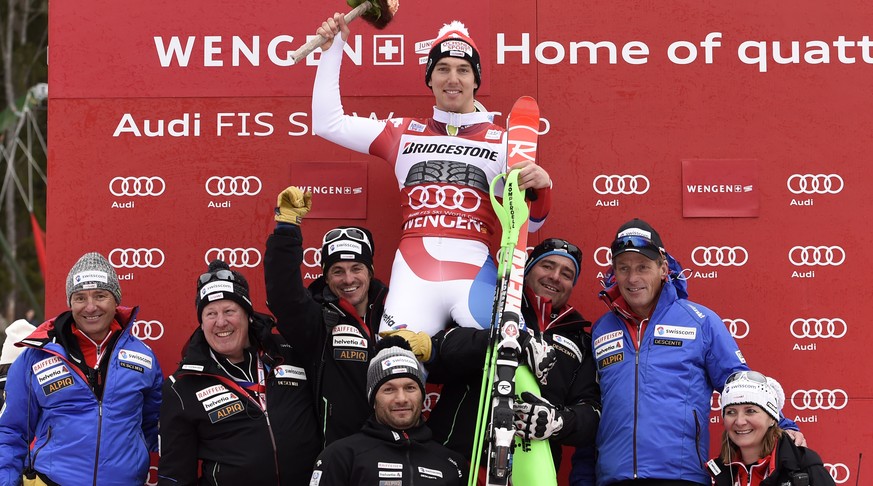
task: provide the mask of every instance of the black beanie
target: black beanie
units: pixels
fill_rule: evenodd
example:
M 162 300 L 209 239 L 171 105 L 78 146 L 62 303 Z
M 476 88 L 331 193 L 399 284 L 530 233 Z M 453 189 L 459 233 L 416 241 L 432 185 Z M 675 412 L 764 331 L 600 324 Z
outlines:
M 249 295 L 249 286 L 244 276 L 238 272 L 231 270 L 227 263 L 217 259 L 210 262 L 207 272 L 201 275 L 197 281 L 197 293 L 195 301 L 197 310 L 197 319 L 202 325 L 202 309 L 211 302 L 227 299 L 237 303 L 251 316 L 254 312 Z
M 330 230 L 324 235 L 321 255 L 322 269 L 326 275 L 332 265 L 339 262 L 352 261 L 362 263 L 373 271 L 374 242 L 371 232 L 365 228 L 352 226 L 342 226 Z

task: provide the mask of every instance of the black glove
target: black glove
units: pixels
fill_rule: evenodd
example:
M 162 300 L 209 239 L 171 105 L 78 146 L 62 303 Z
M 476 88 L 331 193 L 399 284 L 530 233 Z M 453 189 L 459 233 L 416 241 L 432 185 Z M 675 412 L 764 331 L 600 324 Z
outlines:
M 521 396 L 521 402 L 515 401 L 514 406 L 516 434 L 526 439 L 544 440 L 559 432 L 563 426 L 563 419 L 560 414 L 560 410 L 543 398 L 528 392 L 523 392 Z
M 543 385 L 547 384 L 547 376 L 549 372 L 554 366 L 557 360 L 557 353 L 555 349 L 547 343 L 541 334 L 535 334 L 529 329 L 525 332 L 519 333 L 519 344 L 526 359 L 527 364 L 534 373 L 539 383 Z

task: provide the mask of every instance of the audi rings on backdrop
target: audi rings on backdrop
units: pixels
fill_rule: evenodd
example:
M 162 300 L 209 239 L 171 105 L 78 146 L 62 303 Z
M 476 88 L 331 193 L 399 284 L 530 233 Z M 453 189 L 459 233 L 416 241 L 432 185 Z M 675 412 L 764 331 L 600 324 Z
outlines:
M 206 180 L 205 186 L 206 192 L 212 196 L 253 196 L 259 194 L 262 188 L 261 180 L 255 176 L 213 176 Z
M 166 183 L 161 177 L 153 176 L 144 176 L 138 177 L 133 176 L 129 177 L 115 177 L 110 181 L 109 186 L 110 193 L 116 197 L 151 196 L 160 196 L 166 189 Z
M 592 186 L 596 193 L 602 195 L 629 195 L 633 194 L 640 195 L 647 193 L 651 186 L 649 179 L 643 175 L 605 175 L 601 174 L 594 178 Z
M 787 180 L 787 187 L 790 192 L 794 194 L 836 194 L 842 191 L 844 187 L 844 181 L 840 175 L 836 174 L 793 174 Z
M 791 404 L 797 410 L 839 410 L 845 408 L 848 403 L 849 398 L 846 392 L 841 389 L 833 389 L 809 390 L 797 389 L 791 396 Z
M 111 265 L 116 268 L 158 268 L 162 266 L 165 260 L 165 256 L 161 249 L 155 248 L 115 248 L 109 254 L 107 258 Z
M 849 481 L 850 477 L 850 471 L 848 467 L 844 464 L 840 463 L 824 463 L 824 466 L 834 480 L 835 484 L 843 484 Z
M 723 318 L 722 320 L 732 336 L 736 339 L 743 339 L 749 335 L 750 329 L 749 323 L 744 319 L 727 319 Z
M 136 320 L 131 326 L 131 334 L 143 341 L 152 341 L 160 339 L 164 334 L 164 326 L 160 321 L 154 320 Z
M 790 325 L 790 333 L 796 338 L 833 338 L 838 339 L 844 337 L 847 332 L 847 324 L 843 319 L 837 318 L 797 318 L 792 321 Z
M 204 254 L 204 259 L 207 264 L 213 260 L 218 259 L 224 261 L 231 267 L 239 267 L 254 268 L 261 264 L 262 257 L 260 251 L 255 248 L 211 248 Z
M 699 246 L 694 248 L 691 255 L 692 261 L 695 265 L 702 266 L 742 266 L 748 262 L 749 256 L 748 252 L 744 247 L 740 246 L 729 247 L 727 246 L 720 247 L 712 246 Z
M 845 261 L 846 255 L 844 250 L 838 246 L 794 246 L 789 251 L 789 261 L 796 266 L 839 266 Z

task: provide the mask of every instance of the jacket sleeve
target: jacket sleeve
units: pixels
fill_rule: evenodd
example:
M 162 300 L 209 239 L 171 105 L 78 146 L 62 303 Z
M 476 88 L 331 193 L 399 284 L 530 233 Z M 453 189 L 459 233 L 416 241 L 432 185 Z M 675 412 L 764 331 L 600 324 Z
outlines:
M 596 372 L 590 337 L 584 335 L 581 343 L 586 351 L 585 355 L 565 396 L 564 409 L 560 412 L 564 423 L 563 429 L 552 439 L 563 445 L 580 447 L 593 446 L 599 424 L 601 412 L 601 404 L 600 389 L 596 379 Z
M 286 341 L 293 346 L 296 352 L 301 353 L 309 362 L 314 359 L 314 354 L 319 347 L 318 338 L 322 322 L 322 306 L 315 302 L 303 283 L 303 277 L 300 269 L 303 259 L 302 235 L 299 226 L 288 224 L 280 224 L 268 238 L 264 259 L 264 273 L 268 307 L 276 318 L 277 328 Z
M 32 386 L 29 360 L 25 359 L 30 350 L 27 350 L 10 365 L 6 388 L 6 404 L 0 411 L 0 458 L 0 484 L 16 484 L 20 481 L 28 446 L 36 429 L 39 405 L 32 391 Z
M 454 327 L 447 330 L 441 331 L 432 337 L 433 351 L 436 355 L 431 363 L 427 365 L 428 373 L 428 381 L 432 383 L 444 383 L 454 380 L 461 380 L 465 382 L 472 376 L 481 376 L 488 344 L 489 330 L 461 327 Z
M 156 357 L 152 355 L 154 364 L 153 375 L 153 381 L 151 387 L 145 391 L 143 410 L 142 427 L 147 446 L 150 452 L 158 452 L 158 432 L 160 411 L 162 396 L 163 373 Z
M 158 485 L 163 486 L 177 486 L 196 485 L 198 481 L 197 473 L 198 469 L 198 438 L 196 425 L 185 416 L 184 402 L 174 381 L 174 377 L 170 376 L 163 384 L 163 400 L 160 407 L 160 456 L 158 470 Z
M 310 486 L 343 486 L 352 485 L 352 474 L 353 452 L 349 447 L 343 444 L 344 441 L 336 441 L 327 447 L 317 458 L 310 481 Z
M 701 327 L 709 334 L 710 342 L 705 352 L 704 366 L 708 377 L 713 388 L 721 392 L 728 377 L 734 372 L 749 369 L 743 357 L 735 340 L 718 316 L 710 311 Z M 689 305 L 685 301 L 682 305 Z

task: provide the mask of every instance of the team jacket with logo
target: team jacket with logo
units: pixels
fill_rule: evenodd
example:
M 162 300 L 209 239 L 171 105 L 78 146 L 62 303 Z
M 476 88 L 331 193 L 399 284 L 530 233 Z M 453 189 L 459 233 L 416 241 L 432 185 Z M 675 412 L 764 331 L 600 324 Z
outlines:
M 616 311 L 605 314 L 593 326 L 592 338 L 603 401 L 602 417 L 597 437 L 597 485 L 604 485 L 623 480 L 638 478 L 683 480 L 706 484 L 710 481 L 702 465 L 708 457 L 710 400 L 714 389 L 720 390 L 730 374 L 735 371 L 748 369 L 735 341 L 722 321 L 712 310 L 679 297 L 672 283 L 665 282 L 652 315 L 645 326 L 637 349 L 627 326 L 636 326 Z
M 397 431 L 381 424 L 371 415 L 360 432 L 331 444 L 318 456 L 309 486 L 446 486 L 450 485 L 461 486 L 467 484 L 466 473 L 468 467 L 460 455 L 432 440 L 429 428 L 423 424 L 405 431 Z
M 130 325 L 135 319 L 138 308 L 117 307 L 116 319 L 123 329 L 113 347 L 104 352 L 109 353 L 103 376 L 103 392 L 101 400 L 93 392 L 84 373 L 74 362 L 64 343 L 76 339 L 67 332 L 73 323 L 71 312 L 67 311 L 41 325 L 22 343 L 28 347 L 11 366 L 7 386 L 7 400 L 0 417 L 0 484 L 18 484 L 27 458 L 27 446 L 33 436 L 36 440 L 31 453 L 35 470 L 59 485 L 125 485 L 142 484 L 146 481 L 149 467 L 149 451 L 157 451 L 157 432 L 163 374 L 152 350 L 130 333 Z
M 822 460 L 816 452 L 810 449 L 796 446 L 787 434 L 783 434 L 771 455 L 751 467 L 756 468 L 764 468 L 763 474 L 756 474 L 753 470 L 751 477 L 745 465 L 738 461 L 733 462 L 730 466 L 726 466 L 718 457 L 707 463 L 708 469 L 714 478 L 716 486 L 733 486 L 737 485 L 746 486 L 835 486 L 835 481 L 823 464 Z M 805 473 L 808 477 L 808 482 L 803 482 L 798 476 Z M 766 478 L 760 480 L 761 475 Z
M 266 414 L 259 400 L 242 388 L 219 367 L 219 363 L 212 357 L 202 329 L 198 328 L 190 339 L 185 357 L 176 372 L 166 380 L 163 390 L 164 400 L 161 409 L 161 455 L 158 472 L 160 485 L 273 485 L 296 486 L 305 484 L 320 447 L 311 392 L 304 367 L 296 360 L 296 355 L 282 337 L 271 333 L 263 318 L 255 317 L 250 326 L 250 340 L 261 356 L 266 378 Z M 202 473 L 198 478 L 198 460 L 202 460 Z
M 300 267 L 303 260 L 302 236 L 298 225 L 279 225 L 268 239 L 264 260 L 264 270 L 269 309 L 277 319 L 277 328 L 287 340 L 305 356 L 314 374 L 313 382 L 319 426 L 322 430 L 325 445 L 359 431 L 371 412 L 366 393 L 367 368 L 375 345 L 374 337 L 378 329 L 388 288 L 379 280 L 371 279 L 368 295 L 369 306 L 364 321 L 359 318 L 355 309 L 346 301 L 340 299 L 331 292 L 322 276 L 312 283 L 308 290 L 304 287 Z
M 566 306 L 559 312 L 552 312 L 550 302 L 526 289 L 522 309 L 526 323 L 537 333 L 542 333 L 546 341 L 557 350 L 557 362 L 548 374 L 546 384 L 541 386 L 541 396 L 560 409 L 564 424 L 561 431 L 551 438 L 550 443 L 556 467 L 560 466 L 562 445 L 583 447 L 593 446 L 599 420 L 600 396 L 591 348 L 591 339 L 586 330 L 590 324 L 571 306 Z M 440 398 L 427 421 L 438 441 L 468 457 L 472 449 L 484 357 L 487 349 L 489 331 L 458 327 L 436 335 L 433 340 L 439 355 L 430 367 L 429 382 L 444 383 Z

